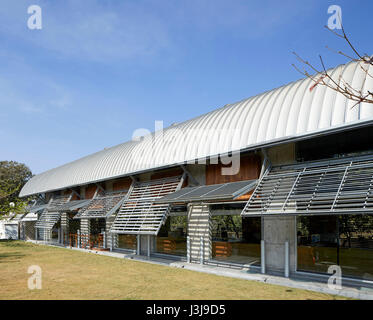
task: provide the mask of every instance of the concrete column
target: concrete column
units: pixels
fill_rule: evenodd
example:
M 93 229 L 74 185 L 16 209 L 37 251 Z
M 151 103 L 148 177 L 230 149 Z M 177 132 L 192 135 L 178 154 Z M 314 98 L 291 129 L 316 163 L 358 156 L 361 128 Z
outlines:
M 265 242 L 265 265 L 267 271 L 274 271 L 285 272 L 285 242 L 288 242 L 289 249 L 288 256 L 289 271 L 291 272 L 295 271 L 296 247 L 296 233 L 295 218 L 288 216 L 272 216 L 272 217 L 263 217 L 263 233 L 262 237 Z
M 116 234 L 112 234 L 112 236 L 108 236 L 107 239 L 107 244 L 106 242 L 107 247 L 114 249 L 118 247 L 118 235 Z M 114 214 L 106 219 L 105 230 L 107 234 L 110 234 L 110 230 L 115 218 Z
M 190 254 L 191 262 L 200 262 L 202 258 L 204 262 L 205 261 L 211 259 L 212 252 L 211 231 L 211 223 L 209 207 L 207 205 L 193 204 L 188 207 L 188 233 L 190 244 Z M 203 248 L 201 245 L 201 237 L 203 240 Z
M 138 247 L 140 250 L 140 254 L 143 255 L 150 256 L 152 252 L 154 252 L 155 249 L 156 237 L 152 235 L 140 235 L 138 238 L 138 242 L 140 239 L 140 243 L 138 243 Z

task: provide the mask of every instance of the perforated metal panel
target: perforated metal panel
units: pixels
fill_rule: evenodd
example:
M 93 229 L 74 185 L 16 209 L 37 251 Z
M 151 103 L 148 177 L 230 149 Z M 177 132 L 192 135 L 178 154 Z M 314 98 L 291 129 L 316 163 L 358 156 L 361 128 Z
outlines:
M 48 205 L 41 214 L 41 215 L 35 225 L 35 228 L 38 228 L 51 230 L 56 223 L 57 223 L 60 218 L 61 214 L 61 212 L 55 211 L 51 211 L 49 208 L 57 207 L 68 202 L 71 198 L 71 194 L 67 196 L 62 196 L 53 198 Z
M 243 181 L 220 184 L 205 186 L 192 187 L 184 188 L 166 196 L 156 201 L 156 203 L 184 203 L 205 201 L 220 200 L 231 200 L 242 195 L 251 191 L 255 187 L 257 180 L 246 180 L 248 181 Z
M 124 200 L 127 192 L 123 191 L 119 192 L 103 193 L 96 198 L 90 200 L 88 204 L 82 207 L 74 218 L 75 219 L 90 218 L 106 218 L 118 210 L 120 206 Z
M 292 166 L 274 167 L 264 175 L 242 212 L 242 215 L 269 214 L 332 214 L 355 213 L 373 213 L 373 155 L 325 161 L 310 162 Z
M 167 204 L 163 204 L 155 203 L 156 200 L 181 188 L 184 179 L 179 177 L 149 181 L 147 182 L 138 182 L 133 185 L 126 200 L 123 203 L 115 219 L 111 228 L 111 233 L 128 234 L 149 234 L 156 235 L 158 232 L 161 226 L 165 221 L 169 212 L 170 206 Z
M 70 201 L 64 204 L 57 206 L 49 207 L 49 210 L 52 211 L 57 211 L 64 212 L 71 211 L 75 211 L 79 209 L 88 205 L 91 201 L 90 199 L 88 200 L 76 200 Z

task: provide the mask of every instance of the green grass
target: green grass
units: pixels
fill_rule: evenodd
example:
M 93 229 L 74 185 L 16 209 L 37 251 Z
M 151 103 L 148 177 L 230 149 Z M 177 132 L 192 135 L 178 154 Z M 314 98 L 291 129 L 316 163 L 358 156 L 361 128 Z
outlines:
M 71 250 L 27 243 L 19 241 L 5 241 L 0 243 L 0 281 L 1 285 L 0 299 L 324 299 L 340 299 L 342 298 L 325 294 L 250 281 L 212 275 L 181 269 L 104 256 Z M 30 276 L 27 272 L 30 265 L 39 265 L 42 270 L 42 290 L 28 290 L 27 281 Z

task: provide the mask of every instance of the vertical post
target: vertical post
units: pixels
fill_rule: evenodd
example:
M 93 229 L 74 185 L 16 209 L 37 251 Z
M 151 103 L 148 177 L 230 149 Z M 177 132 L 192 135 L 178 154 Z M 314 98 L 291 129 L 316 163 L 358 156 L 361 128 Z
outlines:
M 139 255 L 140 255 L 140 235 L 137 235 L 137 250 L 136 254 Z
M 81 246 L 81 238 L 80 229 L 78 229 L 77 232 L 77 239 L 78 237 L 77 242 L 77 247 L 80 248 Z
M 265 240 L 261 240 L 261 273 L 264 274 L 265 274 Z
M 103 231 L 103 248 L 104 250 L 107 246 L 106 245 L 106 239 L 107 241 L 106 237 L 106 233 L 107 232 Z
M 39 229 L 35 228 L 35 239 L 37 242 L 38 238 L 38 230 Z
M 204 240 L 202 236 L 200 239 L 200 264 L 204 264 Z
M 58 237 L 57 241 L 59 245 L 61 241 L 60 239 L 62 238 L 60 238 L 61 228 L 58 228 Z
M 288 278 L 289 276 L 289 243 L 287 240 L 285 243 L 285 277 Z
M 111 240 L 110 247 L 110 251 L 113 251 L 114 249 L 114 235 L 115 234 L 111 233 Z
M 150 235 L 148 235 L 147 238 L 147 256 L 150 257 Z
M 191 255 L 190 240 L 190 236 L 187 236 L 187 263 L 191 263 Z

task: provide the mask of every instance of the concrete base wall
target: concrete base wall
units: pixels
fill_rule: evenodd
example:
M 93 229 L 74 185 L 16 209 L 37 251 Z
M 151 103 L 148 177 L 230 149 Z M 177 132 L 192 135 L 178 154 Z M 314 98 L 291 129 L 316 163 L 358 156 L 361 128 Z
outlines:
M 289 267 L 291 272 L 295 271 L 296 261 L 296 226 L 295 217 L 264 217 L 262 220 L 262 238 L 265 242 L 265 258 L 266 270 L 271 271 L 284 271 L 285 261 L 285 242 L 289 241 Z
M 211 259 L 212 252 L 211 229 L 211 221 L 209 207 L 205 205 L 190 205 L 188 209 L 188 235 L 190 239 L 190 256 L 192 262 L 199 262 L 202 254 L 205 261 Z M 204 249 L 201 253 L 201 237 L 203 238 Z

